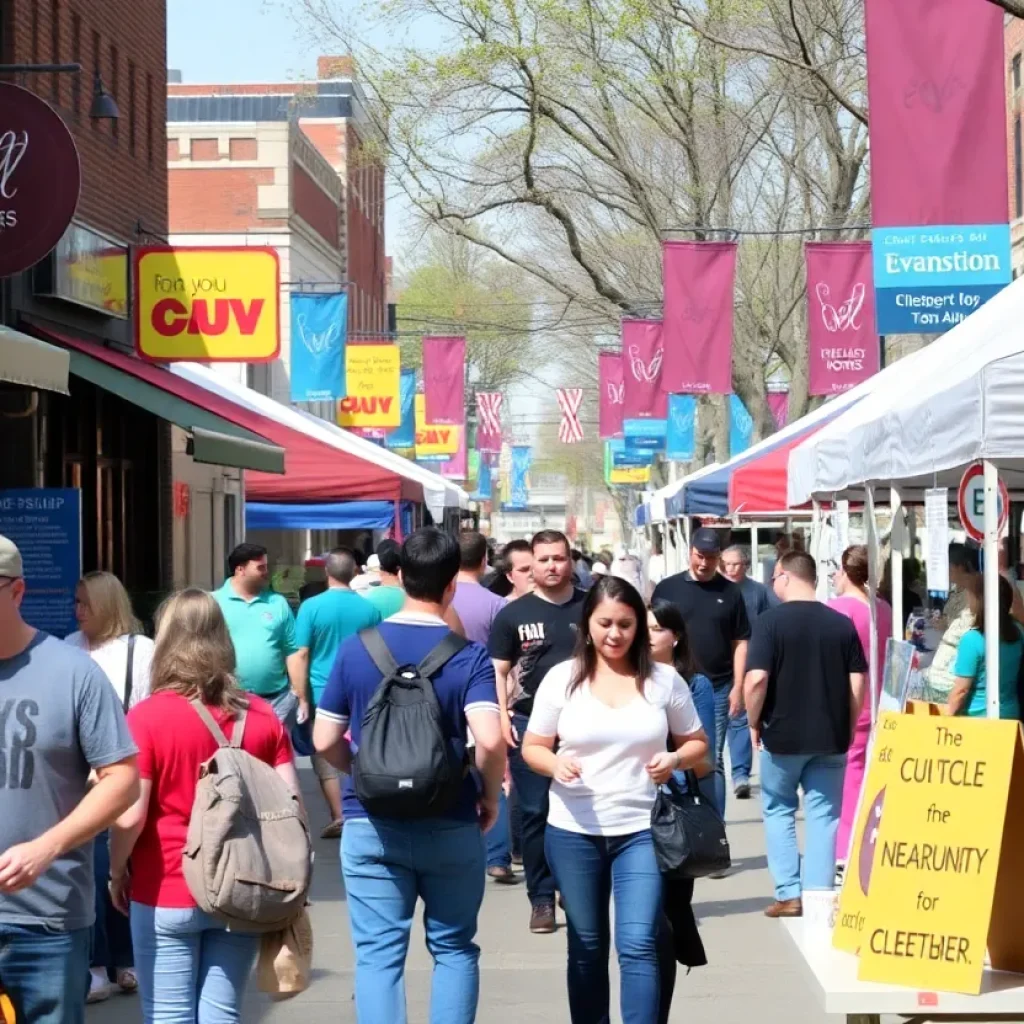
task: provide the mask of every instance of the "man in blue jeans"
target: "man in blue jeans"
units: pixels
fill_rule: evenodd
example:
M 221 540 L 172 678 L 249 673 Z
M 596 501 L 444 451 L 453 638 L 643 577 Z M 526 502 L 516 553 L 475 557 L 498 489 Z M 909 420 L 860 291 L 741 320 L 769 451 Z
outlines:
M 750 723 L 762 746 L 760 769 L 768 864 L 775 886 L 775 900 L 764 912 L 771 918 L 802 916 L 802 892 L 834 888 L 836 837 L 840 818 L 846 757 L 865 692 L 866 659 L 852 620 L 816 601 L 816 564 L 809 554 L 795 551 L 785 554 L 775 566 L 772 589 L 783 604 L 766 612 L 757 620 L 747 656 L 745 700 Z M 795 833 L 800 789 L 804 793 L 805 825 L 805 851 L 802 864 Z
M 12 541 L 0 535 L 0 780 L 0 978 L 13 1004 L 19 1024 L 83 1024 L 89 977 L 90 934 L 95 915 L 92 839 L 132 805 L 138 794 L 137 751 L 126 725 L 119 698 L 107 677 L 86 653 L 29 626 L 19 612 L 26 588 L 21 555 Z M 90 768 L 96 773 L 96 783 L 89 787 Z
M 732 545 L 724 550 L 721 557 L 721 574 L 738 586 L 742 594 L 748 619 L 752 628 L 759 615 L 780 603 L 769 588 L 749 576 L 751 557 L 749 550 L 741 545 Z M 749 799 L 751 795 L 750 779 L 752 768 L 752 744 L 746 711 L 740 706 L 738 710 L 731 708 L 728 720 L 727 739 L 729 749 L 733 790 L 737 799 Z
M 544 530 L 532 539 L 534 591 L 509 603 L 497 616 L 491 628 L 490 649 L 497 677 L 498 693 L 504 711 L 509 704 L 508 680 L 513 668 L 518 667 L 518 693 L 513 700 L 511 714 L 504 719 L 505 737 L 509 745 L 509 766 L 522 818 L 522 852 L 531 912 L 529 927 L 534 934 L 548 934 L 556 932 L 555 885 L 544 851 L 550 779 L 532 771 L 522 757 L 519 743 L 526 730 L 537 689 L 550 668 L 572 657 L 585 594 L 574 586 L 570 543 L 563 533 Z
M 444 732 L 457 758 L 466 756 L 467 726 L 475 738 L 475 773 L 466 771 L 460 798 L 445 814 L 418 820 L 369 816 L 354 792 L 350 769 L 359 749 L 363 716 L 383 678 L 359 636 L 344 640 L 316 713 L 314 744 L 318 753 L 347 775 L 343 792 L 342 869 L 356 960 L 355 985 L 356 1014 L 358 1021 L 405 1024 L 404 969 L 416 900 L 423 899 L 426 942 L 434 961 L 430 1024 L 473 1024 L 479 995 L 479 948 L 474 941 L 485 881 L 484 833 L 495 823 L 506 758 L 492 666 L 482 645 L 470 642 L 432 675 L 431 681 L 444 721 Z M 402 547 L 401 569 L 406 598 L 402 611 L 380 624 L 377 631 L 399 665 L 419 664 L 451 632 L 442 617 L 453 599 L 461 557 L 456 539 L 432 527 L 413 532 Z

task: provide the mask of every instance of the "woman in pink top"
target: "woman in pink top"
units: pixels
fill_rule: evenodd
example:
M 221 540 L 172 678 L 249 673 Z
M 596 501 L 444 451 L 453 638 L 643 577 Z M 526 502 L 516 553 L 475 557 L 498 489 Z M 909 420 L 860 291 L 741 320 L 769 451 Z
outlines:
M 870 613 L 868 593 L 868 555 L 866 546 L 858 545 L 847 548 L 842 557 L 840 569 L 835 578 L 835 586 L 838 596 L 829 602 L 829 606 L 851 618 L 870 664 Z M 853 741 L 848 752 L 841 813 L 836 849 L 837 860 L 844 863 L 847 859 L 857 803 L 865 770 L 866 752 L 871 726 L 871 700 L 866 698 L 856 725 Z M 877 599 L 877 620 L 878 680 L 875 695 L 879 692 L 887 641 L 891 635 L 892 611 L 885 600 Z

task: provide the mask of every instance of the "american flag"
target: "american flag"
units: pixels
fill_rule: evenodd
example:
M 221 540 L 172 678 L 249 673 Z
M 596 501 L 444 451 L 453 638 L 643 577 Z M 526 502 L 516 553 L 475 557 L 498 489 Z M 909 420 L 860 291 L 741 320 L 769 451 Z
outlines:
M 478 439 L 477 448 L 482 452 L 500 452 L 502 435 L 501 415 L 503 403 L 503 394 L 499 392 L 478 392 L 476 396 L 478 427 Z
M 584 440 L 583 430 L 579 417 L 579 413 L 583 398 L 583 389 L 579 388 L 557 389 L 557 398 L 561 414 L 561 418 L 559 430 L 559 440 L 563 443 L 570 444 L 579 443 Z

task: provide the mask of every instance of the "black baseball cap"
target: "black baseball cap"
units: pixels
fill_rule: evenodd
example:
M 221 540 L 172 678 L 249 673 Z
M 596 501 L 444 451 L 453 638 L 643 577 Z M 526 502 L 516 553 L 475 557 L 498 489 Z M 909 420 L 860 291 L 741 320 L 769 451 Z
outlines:
M 722 549 L 720 537 L 716 530 L 709 528 L 700 528 L 692 534 L 691 547 L 703 555 L 719 555 Z

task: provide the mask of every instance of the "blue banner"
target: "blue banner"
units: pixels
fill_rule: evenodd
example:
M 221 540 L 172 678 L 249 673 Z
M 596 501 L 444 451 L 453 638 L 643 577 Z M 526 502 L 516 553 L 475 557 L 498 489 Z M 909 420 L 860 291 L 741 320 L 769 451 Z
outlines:
M 78 629 L 74 611 L 76 585 L 81 577 L 81 506 L 79 489 L 0 489 L 0 534 L 16 543 L 22 557 L 26 592 L 21 605 L 22 616 L 29 625 L 62 639 Z
M 416 370 L 402 370 L 400 378 L 400 395 L 401 425 L 389 432 L 386 437 L 386 446 L 390 449 L 413 449 L 415 445 L 415 412 Z
M 753 422 L 751 417 L 739 396 L 732 394 L 729 398 L 730 426 L 729 432 L 730 452 L 730 458 L 741 453 L 751 446 L 753 438 Z
M 623 431 L 627 448 L 638 449 L 644 449 L 652 453 L 665 451 L 667 439 L 668 427 L 668 419 L 631 419 L 623 421 Z
M 607 442 L 611 458 L 611 465 L 616 468 L 630 468 L 650 466 L 653 462 L 655 452 L 649 448 L 631 445 L 627 439 L 611 439 Z
M 336 400 L 346 396 L 344 356 L 347 332 L 347 297 L 345 293 L 321 294 L 299 292 L 290 295 L 291 321 L 290 345 L 291 351 L 291 401 L 296 402 Z
M 695 458 L 695 440 L 696 400 L 694 396 L 671 394 L 668 400 L 668 423 L 666 455 L 670 461 L 688 461 Z
M 487 455 L 480 457 L 478 473 L 478 484 L 476 490 L 471 496 L 472 499 L 478 501 L 490 501 L 492 498 L 492 469 Z
M 904 333 L 943 333 L 963 320 L 1012 281 L 1010 229 L 1006 224 L 970 226 L 963 225 L 873 229 L 872 237 L 877 329 L 881 335 Z
M 529 504 L 529 472 L 532 461 L 532 448 L 523 446 L 516 446 L 511 448 L 510 499 L 506 507 L 513 509 L 526 509 Z

